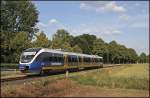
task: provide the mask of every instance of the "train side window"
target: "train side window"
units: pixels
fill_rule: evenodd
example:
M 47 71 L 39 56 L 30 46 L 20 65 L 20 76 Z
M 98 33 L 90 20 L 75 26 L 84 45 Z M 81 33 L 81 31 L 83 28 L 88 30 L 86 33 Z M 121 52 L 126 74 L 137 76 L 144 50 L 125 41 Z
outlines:
M 99 61 L 98 58 L 96 58 L 98 64 Z
M 48 62 L 49 61 L 49 57 L 47 56 L 46 55 L 43 59 L 43 61 Z
M 100 58 L 98 58 L 98 62 L 100 62 Z
M 101 59 L 101 62 L 103 62 L 103 59 Z
M 57 57 L 57 61 L 59 62 L 63 62 L 63 57 Z
M 82 58 L 81 57 L 78 58 L 80 63 L 81 61 L 82 63 Z
M 75 62 L 75 58 L 73 56 L 72 58 L 72 62 Z
M 85 56 L 84 58 L 84 62 L 87 62 L 87 58 Z
M 86 62 L 89 62 L 89 58 L 88 59 L 87 57 Z
M 95 61 L 97 64 L 97 59 L 95 57 Z
M 88 58 L 88 62 L 90 63 L 91 62 L 91 58 Z
M 71 60 L 71 56 L 68 56 L 68 62 L 69 62 L 73 61 Z
M 61 62 L 64 62 L 64 57 L 62 56 L 63 57 L 59 57 L 61 58 Z
M 98 62 L 100 62 L 100 60 L 101 59 L 97 58 Z
M 88 62 L 88 58 L 85 58 L 85 61 Z
M 77 57 L 75 57 L 74 60 L 74 62 L 77 62 Z
M 99 62 L 102 62 L 102 59 L 100 57 Z
M 49 56 L 49 61 L 52 61 L 52 56 Z
M 74 62 L 74 58 L 72 56 L 71 58 L 71 62 Z
M 75 58 L 73 56 L 72 61 L 73 62 L 75 62 Z
M 55 63 L 56 62 L 58 61 L 58 57 L 56 55 L 54 58 Z
M 89 58 L 87 58 L 87 62 L 89 62 Z
M 86 60 L 84 56 L 83 58 L 83 62 L 86 62 Z
M 36 61 L 41 61 L 42 58 L 41 55 L 39 55 L 36 57 Z
M 45 53 L 44 52 L 40 54 L 39 54 L 36 59 L 36 61 L 43 61 L 45 57 Z

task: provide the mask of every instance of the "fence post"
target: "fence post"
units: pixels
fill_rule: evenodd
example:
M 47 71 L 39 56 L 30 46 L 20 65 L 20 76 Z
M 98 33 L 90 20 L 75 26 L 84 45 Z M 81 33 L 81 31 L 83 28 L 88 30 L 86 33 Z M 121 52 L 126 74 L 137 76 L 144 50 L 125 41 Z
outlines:
M 67 79 L 69 76 L 69 72 L 67 68 L 65 76 Z

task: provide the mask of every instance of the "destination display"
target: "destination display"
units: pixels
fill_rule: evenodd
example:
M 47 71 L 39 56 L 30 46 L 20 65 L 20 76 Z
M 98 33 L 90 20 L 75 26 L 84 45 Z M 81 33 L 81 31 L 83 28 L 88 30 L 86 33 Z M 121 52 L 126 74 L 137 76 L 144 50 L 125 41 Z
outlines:
M 24 52 L 23 55 L 35 55 L 37 53 L 35 52 Z

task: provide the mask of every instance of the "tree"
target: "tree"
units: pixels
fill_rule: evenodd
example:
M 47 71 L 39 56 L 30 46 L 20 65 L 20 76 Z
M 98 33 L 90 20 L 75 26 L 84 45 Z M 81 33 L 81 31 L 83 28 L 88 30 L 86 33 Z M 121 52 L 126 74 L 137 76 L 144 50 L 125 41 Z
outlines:
M 12 45 L 12 41 L 18 33 L 23 32 L 27 34 L 27 36 L 32 37 L 35 33 L 37 31 L 37 27 L 36 29 L 35 26 L 38 21 L 38 12 L 35 7 L 33 3 L 32 5 L 32 2 L 28 0 L 24 1 L 12 1 L 2 0 L 1 5 L 1 35 L 0 39 L 1 43 L 1 51 L 0 51 L 2 56 L 1 61 L 3 62 L 8 61 L 10 57 L 7 55 L 10 55 L 16 53 L 14 49 L 14 45 Z M 20 48 L 19 46 L 18 48 Z M 14 58 L 13 56 L 12 58 Z
M 82 49 L 77 45 L 76 44 L 73 48 L 73 52 L 82 53 Z
M 73 49 L 68 42 L 64 42 L 61 46 L 61 50 L 62 49 L 66 51 L 71 51 L 69 52 L 73 51 Z
M 92 53 L 95 54 L 100 55 L 98 56 L 103 56 L 105 50 L 103 49 L 105 49 L 104 42 L 102 39 L 98 39 L 94 40 L 93 44 L 93 48 Z
M 146 58 L 146 63 L 149 63 L 150 55 L 147 55 Z
M 42 33 L 38 33 L 40 34 L 36 36 L 36 40 L 33 42 L 33 46 L 36 47 L 42 47 L 46 48 L 50 47 L 50 42 L 44 33 L 45 32 L 40 32 Z
M 128 53 L 129 57 L 128 55 L 129 61 L 129 63 L 136 63 L 136 62 L 138 58 L 137 54 L 135 50 L 131 48 L 128 49 Z
M 146 63 L 146 55 L 143 51 L 140 55 L 139 60 L 140 63 Z
M 118 44 L 114 41 L 112 41 L 109 43 L 109 47 L 108 50 L 109 48 L 109 53 L 111 56 L 111 63 L 136 63 L 137 59 L 137 54 L 135 50 L 131 48 L 126 48 L 125 46 Z
M 77 45 L 76 44 L 82 49 L 83 53 L 90 54 L 92 54 L 93 43 L 96 38 L 96 36 L 94 35 L 85 34 L 75 37 L 73 41 L 75 41 L 71 44 Z
M 72 47 L 71 47 L 70 43 L 72 39 L 72 36 L 68 33 L 69 32 L 63 29 L 58 29 L 60 30 L 57 30 L 56 34 L 54 34 L 52 41 L 51 47 L 54 49 L 59 48 L 70 51 L 72 51 Z
M 20 58 L 21 53 L 24 49 L 32 47 L 31 40 L 32 39 L 28 37 L 27 33 L 23 32 L 21 32 L 17 33 L 17 34 L 12 40 L 10 44 L 11 48 L 12 46 L 11 50 L 12 54 L 8 54 L 12 57 L 6 59 L 8 59 L 8 63 L 9 61 L 14 62 L 18 62 L 19 60 L 19 56 Z
M 109 52 L 111 56 L 111 63 L 117 63 L 119 54 L 118 47 L 118 45 L 116 41 L 112 41 L 108 44 L 109 46 Z
M 5 32 L 9 33 L 10 35 L 14 35 L 12 34 L 17 33 L 21 31 L 28 33 L 30 36 L 34 34 L 36 29 L 35 26 L 38 21 L 38 12 L 35 7 L 33 3 L 32 5 L 32 2 L 28 0 L 24 1 L 11 1 L 3 0 L 1 3 L 1 30 L 3 30 Z

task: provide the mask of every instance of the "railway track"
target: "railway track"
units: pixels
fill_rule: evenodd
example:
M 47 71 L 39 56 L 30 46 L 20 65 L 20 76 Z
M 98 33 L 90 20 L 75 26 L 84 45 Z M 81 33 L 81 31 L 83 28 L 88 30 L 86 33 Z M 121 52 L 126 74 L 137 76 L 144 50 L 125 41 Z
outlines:
M 55 73 L 50 73 L 46 75 L 41 76 L 39 75 L 34 75 L 24 76 L 20 76 L 7 78 L 1 78 L 1 83 L 13 81 L 21 80 L 32 79 L 44 77 L 47 77 L 51 75 L 51 76 L 54 75 L 62 74 L 63 73 L 64 75 L 64 72 L 53 72 Z M 104 65 L 103 69 L 104 68 L 107 68 L 112 67 L 121 66 L 119 64 L 115 65 L 117 64 L 113 65 Z M 88 70 L 86 69 L 81 69 L 83 70 L 79 70 L 79 72 L 82 71 Z M 75 72 L 74 70 L 73 72 Z
M 2 78 L 1 81 L 2 82 L 10 81 L 22 79 L 26 79 L 28 77 L 26 76 L 18 76 L 16 77 L 12 77 L 6 78 Z

